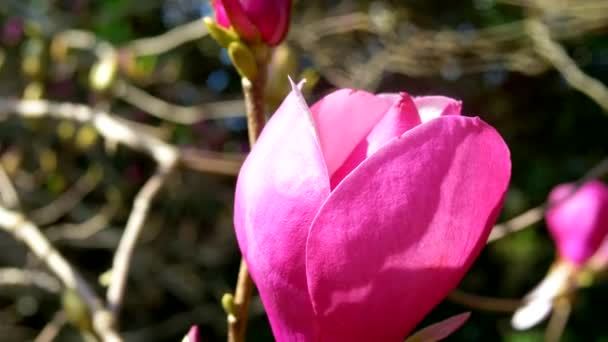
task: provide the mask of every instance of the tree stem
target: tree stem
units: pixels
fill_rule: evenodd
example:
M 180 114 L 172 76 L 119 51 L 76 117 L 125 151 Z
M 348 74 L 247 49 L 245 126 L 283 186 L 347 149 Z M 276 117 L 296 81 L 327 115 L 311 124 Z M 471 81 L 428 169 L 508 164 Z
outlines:
M 266 81 L 266 63 L 263 61 L 258 63 L 259 70 L 258 75 L 254 81 L 243 77 L 242 82 L 247 117 L 250 148 L 252 148 L 263 128 L 266 121 L 264 101 L 264 89 Z M 242 257 L 234 297 L 234 304 L 236 311 L 234 316 L 228 315 L 228 342 L 240 342 L 245 341 L 245 336 L 250 300 L 253 290 L 253 283 L 250 277 L 245 260 Z

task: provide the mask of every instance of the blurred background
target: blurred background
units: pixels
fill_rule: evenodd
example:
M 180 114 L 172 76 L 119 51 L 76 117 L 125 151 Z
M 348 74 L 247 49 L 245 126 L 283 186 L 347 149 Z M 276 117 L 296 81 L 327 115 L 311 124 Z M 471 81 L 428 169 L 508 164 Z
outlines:
M 208 36 L 200 18 L 214 14 L 207 0 L 54 0 L 5 0 L 0 3 L 0 201 L 3 207 L 25 214 L 102 296 L 113 256 L 139 190 L 154 173 L 155 161 L 148 146 L 162 145 L 182 155 L 180 166 L 171 174 L 153 202 L 134 253 L 119 327 L 128 341 L 179 341 L 191 324 L 199 324 L 204 341 L 225 341 L 225 314 L 220 303 L 222 295 L 233 290 L 240 259 L 231 223 L 235 175 L 248 147 L 239 75 L 232 68 L 226 51 Z M 589 85 L 589 76 L 606 85 L 608 72 L 608 1 L 518 0 L 425 1 L 309 0 L 295 2 L 288 40 L 274 51 L 267 90 L 269 114 L 288 91 L 286 75 L 308 79 L 306 94 L 309 103 L 337 87 L 363 88 L 373 92 L 406 91 L 413 95 L 440 94 L 463 100 L 463 113 L 480 116 L 498 130 L 512 149 L 513 179 L 500 220 L 507 220 L 543 203 L 553 185 L 581 178 L 608 155 L 608 90 Z M 80 341 L 80 331 L 67 320 L 62 308 L 74 306 L 63 292 L 60 282 L 30 250 L 4 230 L 0 230 L 0 341 Z M 487 246 L 459 288 L 472 294 L 508 299 L 522 298 L 544 275 L 556 257 L 553 246 L 542 221 Z M 473 314 L 465 326 L 447 340 L 456 341 L 543 341 L 546 323 L 526 332 L 515 332 L 509 325 L 512 305 L 490 300 L 489 311 L 481 310 L 473 303 L 445 300 L 421 323 L 421 327 L 469 309 Z M 575 304 L 563 335 L 563 341 L 608 341 L 604 310 L 608 305 L 608 283 L 600 278 L 577 292 Z M 254 296 L 248 329 L 249 341 L 273 341 L 260 301 Z M 116 126 L 105 127 L 91 118 L 102 112 L 145 139 L 130 146 Z M 542 25 L 528 25 L 531 17 Z

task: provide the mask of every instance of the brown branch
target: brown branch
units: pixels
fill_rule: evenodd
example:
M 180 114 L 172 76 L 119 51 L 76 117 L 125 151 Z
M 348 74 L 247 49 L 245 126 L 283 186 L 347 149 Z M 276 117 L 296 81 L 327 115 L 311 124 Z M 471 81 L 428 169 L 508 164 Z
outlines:
M 53 277 L 46 272 L 17 268 L 0 268 L 0 286 L 35 286 L 51 293 L 58 293 L 61 289 L 60 283 Z
M 482 296 L 465 292 L 459 289 L 455 289 L 448 295 L 447 299 L 452 302 L 459 304 L 472 309 L 483 311 L 496 312 L 511 313 L 517 310 L 524 302 L 523 300 L 515 299 L 508 299 L 485 296 Z
M 192 22 L 178 26 L 158 36 L 134 40 L 121 48 L 126 50 L 130 53 L 137 56 L 148 55 L 157 55 L 173 49 L 185 43 L 203 38 L 207 35 L 207 31 L 202 19 L 199 19 Z
M 567 82 L 573 87 L 586 95 L 594 101 L 603 109 L 605 113 L 608 113 L 608 88 L 600 81 L 584 73 L 569 56 L 563 47 L 551 38 L 551 33 L 548 27 L 539 20 L 535 19 L 529 19 L 526 24 L 527 31 L 534 44 L 535 51 L 554 66 L 562 75 Z
M 67 119 L 82 123 L 90 123 L 98 132 L 101 136 L 110 141 L 117 142 L 137 151 L 148 154 L 161 166 L 170 169 L 177 158 L 181 166 L 198 171 L 235 175 L 240 167 L 243 158 L 230 157 L 226 158 L 216 153 L 197 152 L 196 150 L 189 150 L 183 155 L 178 148 L 141 129 L 127 120 L 119 118 L 109 113 L 96 110 L 86 105 L 39 100 L 13 100 L 0 98 L 0 112 L 14 113 L 21 116 L 38 118 L 47 116 L 59 119 Z
M 166 168 L 160 167 L 157 171 L 144 185 L 137 194 L 123 234 L 118 247 L 114 255 L 110 284 L 107 293 L 108 306 L 114 317 L 118 317 L 124 296 L 131 259 L 137 242 L 140 236 L 152 202 L 171 173 L 171 168 Z
M 223 118 L 240 117 L 244 116 L 244 108 L 241 101 L 223 101 L 211 103 L 207 103 L 196 106 L 181 106 L 170 103 L 153 96 L 123 80 L 117 80 L 113 88 L 114 94 L 126 102 L 148 113 L 161 119 L 186 125 L 195 123 L 204 120 Z
M 32 221 L 39 225 L 45 225 L 54 222 L 78 205 L 85 196 L 95 189 L 102 179 L 102 172 L 100 168 L 96 167 L 90 167 L 82 177 L 78 179 L 74 185 L 64 192 L 56 199 L 43 207 L 34 210 L 28 214 L 28 215 Z
M 572 305 L 569 298 L 559 298 L 554 302 L 553 311 L 545 332 L 545 342 L 559 342 L 564 334 L 566 326 L 572 311 Z
M 52 342 L 57 336 L 61 330 L 67 322 L 67 317 L 61 309 L 60 311 L 56 312 L 51 321 L 48 322 L 36 337 L 33 342 Z
M 233 315 L 229 313 L 227 317 L 228 327 L 228 342 L 241 342 L 245 340 L 245 336 L 249 307 L 254 285 L 249 273 L 245 260 L 242 257 L 234 297 L 234 306 L 236 311 Z M 253 147 L 266 122 L 264 98 L 264 92 L 266 68 L 265 62 L 258 63 L 260 70 L 257 79 L 251 81 L 243 76 L 242 83 L 245 100 L 245 105 L 247 110 L 248 128 L 250 146 Z
M 14 209 L 19 207 L 20 205 L 19 197 L 16 189 L 4 167 L 0 162 L 0 199 L 2 202 L 2 204 L 8 208 Z
M 51 241 L 66 240 L 79 240 L 86 239 L 106 228 L 111 219 L 116 213 L 120 207 L 119 202 L 110 202 L 99 210 L 99 212 L 81 223 L 67 223 L 49 227 L 45 229 L 45 231 Z
M 495 225 L 488 239 L 487 243 L 490 243 L 500 239 L 510 234 L 524 229 L 542 220 L 549 204 L 546 202 L 536 207 L 532 208 L 517 216 L 502 223 Z M 588 180 L 599 178 L 608 173 L 608 157 L 603 159 L 593 167 L 587 171 L 585 175 L 576 181 L 577 188 Z M 576 189 L 572 192 L 573 194 Z
M 93 319 L 95 332 L 101 336 L 104 341 L 120 341 L 122 340 L 113 327 L 113 320 L 104 306 L 103 302 L 96 294 L 88 283 L 51 244 L 35 224 L 25 218 L 21 213 L 10 210 L 0 206 L 0 228 L 12 235 L 18 240 L 24 242 L 33 253 L 44 262 L 48 269 L 54 273 L 61 281 L 66 288 L 73 290 L 77 293 L 90 310 Z

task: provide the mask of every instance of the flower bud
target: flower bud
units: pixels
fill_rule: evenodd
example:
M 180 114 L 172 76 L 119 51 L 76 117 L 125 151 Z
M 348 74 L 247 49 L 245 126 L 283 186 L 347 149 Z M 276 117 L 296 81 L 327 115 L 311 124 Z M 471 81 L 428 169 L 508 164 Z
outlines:
M 227 28 L 232 26 L 242 39 L 247 42 L 256 42 L 260 40 L 271 46 L 278 45 L 284 38 L 288 30 L 291 7 L 291 0 L 213 0 L 212 4 L 215 10 L 218 23 L 222 26 Z

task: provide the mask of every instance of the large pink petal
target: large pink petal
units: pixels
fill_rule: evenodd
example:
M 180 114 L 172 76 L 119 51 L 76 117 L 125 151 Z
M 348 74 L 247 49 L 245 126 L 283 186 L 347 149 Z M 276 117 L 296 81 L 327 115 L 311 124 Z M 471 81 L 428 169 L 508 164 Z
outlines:
M 421 120 L 423 123 L 435 118 L 446 115 L 461 115 L 462 102 L 445 96 L 423 96 L 414 98 L 414 101 L 420 114 Z
M 560 255 L 569 261 L 579 265 L 585 263 L 597 250 L 608 232 L 608 186 L 599 181 L 595 180 L 583 184 L 578 190 L 574 184 L 563 184 L 555 188 L 551 193 L 549 197 L 550 208 L 546 211 L 546 219 L 548 228 L 554 239 L 558 248 Z
M 390 98 L 394 103 L 379 122 L 373 128 L 366 138 L 360 142 L 342 165 L 335 171 L 331 177 L 331 186 L 333 188 L 365 159 L 373 154 L 384 145 L 391 140 L 396 138 L 410 129 L 420 124 L 420 119 L 415 105 L 410 96 L 406 93 L 402 93 Z
M 305 248 L 309 227 L 318 209 L 329 193 L 329 182 L 323 158 L 314 136 L 310 120 L 292 91 L 267 124 L 240 171 L 235 198 L 235 225 L 238 242 L 261 296 L 277 341 L 315 341 L 315 329 L 311 304 L 307 288 L 305 269 Z
M 314 104 L 311 108 L 329 175 L 333 174 L 345 161 L 358 144 L 362 141 L 392 105 L 393 101 L 364 91 L 348 89 L 340 89 L 326 96 Z
M 291 7 L 291 0 L 241 0 L 242 5 L 249 18 L 257 27 L 260 32 L 263 41 L 272 46 L 276 45 L 283 40 L 288 30 Z
M 365 161 L 337 186 L 322 207 L 311 228 L 307 244 L 306 266 L 310 293 L 324 341 L 401 341 L 421 319 L 457 285 L 484 245 L 501 206 L 510 176 L 509 149 L 495 130 L 477 118 L 445 116 L 414 128 L 385 146 Z

